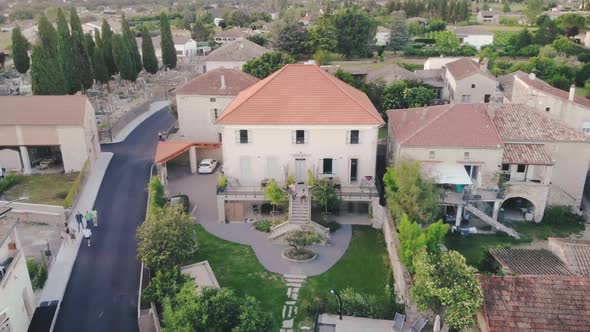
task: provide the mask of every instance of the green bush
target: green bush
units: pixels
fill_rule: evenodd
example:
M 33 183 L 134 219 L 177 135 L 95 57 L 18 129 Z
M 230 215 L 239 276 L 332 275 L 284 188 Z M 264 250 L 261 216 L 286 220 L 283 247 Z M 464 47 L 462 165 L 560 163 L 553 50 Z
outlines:
M 14 174 L 15 173 L 10 173 L 0 180 L 0 193 L 2 193 L 19 183 L 23 180 L 22 176 Z
M 260 220 L 262 221 L 257 221 L 255 224 L 255 229 L 261 232 L 269 233 L 271 229 L 272 225 L 273 226 L 271 221 L 265 220 Z
M 150 193 L 150 208 L 160 208 L 165 207 L 167 200 L 163 186 L 157 176 L 153 177 L 148 186 Z
M 27 266 L 29 275 L 33 289 L 37 290 L 43 288 L 44 285 L 47 279 L 47 269 L 44 263 L 38 263 L 31 259 L 27 261 Z
M 68 208 L 72 206 L 73 201 L 77 194 L 79 189 L 80 189 L 81 183 L 84 176 L 88 169 L 89 161 L 87 160 L 84 165 L 73 184 L 64 200 L 63 204 L 64 208 Z
M 164 269 L 157 271 L 154 277 L 150 281 L 150 285 L 143 290 L 143 299 L 149 302 L 153 302 L 162 305 L 166 298 L 174 297 L 185 283 L 190 281 L 189 277 L 181 273 L 179 267 L 174 267 L 170 269 Z
M 343 289 L 339 294 L 342 300 L 342 310 L 343 315 L 359 317 L 364 317 L 378 319 L 392 319 L 395 312 L 397 311 L 398 307 L 395 301 L 394 291 L 390 286 L 386 286 L 383 295 L 366 295 L 358 292 L 350 288 Z M 335 314 L 339 313 L 339 304 L 336 296 L 331 296 L 327 298 L 325 310 L 330 313 Z

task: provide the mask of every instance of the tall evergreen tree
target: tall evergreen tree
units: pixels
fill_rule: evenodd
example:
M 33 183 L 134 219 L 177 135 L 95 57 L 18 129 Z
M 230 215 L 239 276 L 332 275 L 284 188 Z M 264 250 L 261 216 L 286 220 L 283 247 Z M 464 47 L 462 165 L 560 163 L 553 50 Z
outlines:
M 67 21 L 63 12 L 60 7 L 57 14 L 57 22 L 58 44 L 59 58 L 64 75 L 66 91 L 69 94 L 74 94 L 81 89 L 80 78 L 80 61 L 76 46 L 74 43 L 70 33 Z
M 93 69 L 94 79 L 101 84 L 108 84 L 110 76 L 105 60 L 104 51 L 104 47 L 100 35 L 96 29 L 95 34 L 96 41 L 95 46 L 93 49 Z
M 133 55 L 130 49 L 127 41 L 123 35 L 119 34 L 115 34 L 112 38 L 113 56 L 119 72 L 121 76 L 121 78 L 129 81 L 134 82 L 137 78 L 137 74 L 133 59 Z
M 93 80 L 92 66 L 89 55 L 86 50 L 84 36 L 77 31 L 72 31 L 72 41 L 75 48 L 74 52 L 77 53 L 79 61 L 80 83 L 84 92 L 88 89 L 92 87 L 94 81 Z
M 34 95 L 62 95 L 66 93 L 65 88 L 64 76 L 61 65 L 58 58 L 51 55 L 51 50 L 43 46 L 43 44 L 38 44 L 33 47 L 31 58 L 31 68 L 32 90 Z
M 142 46 L 143 66 L 146 71 L 154 75 L 158 70 L 158 60 L 156 56 L 155 51 L 153 44 L 152 39 L 147 28 L 144 26 L 142 29 Z
M 79 17 L 76 11 L 75 7 L 71 7 L 70 12 L 70 25 L 72 33 L 76 31 L 82 35 L 83 33 L 82 25 Z
M 89 57 L 90 61 L 91 65 L 93 61 L 94 52 L 94 48 L 96 47 L 93 36 L 89 33 L 84 34 L 84 44 L 85 50 Z M 96 38 L 101 38 L 97 29 L 95 29 L 95 32 L 98 37 Z
M 177 57 L 169 21 L 164 12 L 160 16 L 161 42 L 161 48 L 163 65 L 171 69 L 175 68 L 177 63 Z
M 58 54 L 58 39 L 56 30 L 53 26 L 49 21 L 45 15 L 41 15 L 38 20 L 38 34 L 40 46 L 44 48 L 49 56 L 57 58 Z
M 390 29 L 390 38 L 389 42 L 388 47 L 395 52 L 401 50 L 408 44 L 409 40 L 409 36 L 406 23 L 406 16 L 405 12 L 401 11 L 392 12 L 392 23 Z
M 12 54 L 14 65 L 18 72 L 22 74 L 26 73 L 30 67 L 30 59 L 27 52 L 30 46 L 30 45 L 26 38 L 22 34 L 20 27 L 16 26 L 12 31 Z
M 106 19 L 103 19 L 101 30 L 102 30 L 101 36 L 103 45 L 102 45 L 104 56 L 105 62 L 110 75 L 114 75 L 118 72 L 117 67 L 114 60 L 113 53 L 112 43 L 113 33 Z
M 122 15 L 122 35 L 125 39 L 127 41 L 129 50 L 131 51 L 133 63 L 137 73 L 138 74 L 141 72 L 142 68 L 141 58 L 137 44 L 136 38 L 134 33 L 130 29 L 128 22 L 126 19 L 125 15 Z

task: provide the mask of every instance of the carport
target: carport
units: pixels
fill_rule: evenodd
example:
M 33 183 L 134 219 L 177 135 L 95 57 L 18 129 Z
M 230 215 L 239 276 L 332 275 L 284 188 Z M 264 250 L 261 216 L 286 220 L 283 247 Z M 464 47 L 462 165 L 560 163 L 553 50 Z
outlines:
M 155 163 L 159 168 L 159 173 L 163 184 L 167 183 L 167 176 L 168 178 L 166 163 L 167 162 L 183 154 L 188 151 L 189 155 L 191 173 L 197 173 L 197 149 L 217 149 L 221 147 L 221 143 L 184 141 L 159 141 L 156 150 Z

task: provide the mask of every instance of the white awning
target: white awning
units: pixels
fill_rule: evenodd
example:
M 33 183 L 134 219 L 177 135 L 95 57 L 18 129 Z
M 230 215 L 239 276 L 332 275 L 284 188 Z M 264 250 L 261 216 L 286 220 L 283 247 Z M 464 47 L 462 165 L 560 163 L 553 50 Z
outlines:
M 424 174 L 434 179 L 435 182 L 439 184 L 448 184 L 471 185 L 472 183 L 470 177 L 465 168 L 463 164 L 449 163 L 423 163 L 423 170 Z

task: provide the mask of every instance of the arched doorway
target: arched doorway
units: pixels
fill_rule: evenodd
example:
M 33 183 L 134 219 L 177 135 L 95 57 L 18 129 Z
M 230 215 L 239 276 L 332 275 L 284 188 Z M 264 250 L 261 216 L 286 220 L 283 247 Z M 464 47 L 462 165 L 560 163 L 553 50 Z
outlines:
M 533 221 L 535 214 L 535 205 L 529 200 L 525 198 L 521 197 L 512 197 L 505 200 L 502 204 L 500 210 L 499 219 L 502 220 L 529 221 Z

